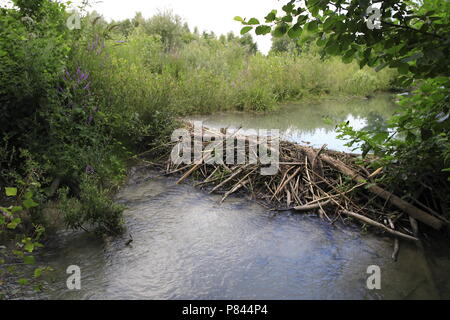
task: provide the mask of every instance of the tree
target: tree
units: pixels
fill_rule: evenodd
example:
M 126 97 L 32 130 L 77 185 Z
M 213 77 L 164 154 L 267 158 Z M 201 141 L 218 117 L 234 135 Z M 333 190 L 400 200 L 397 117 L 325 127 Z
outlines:
M 250 54 L 254 54 L 258 51 L 258 47 L 256 42 L 253 39 L 251 35 L 247 34 L 245 34 L 238 39 L 238 43 L 242 46 L 245 47 Z
M 287 34 L 291 38 L 298 38 L 305 30 L 316 33 L 318 45 L 322 46 L 325 54 L 342 56 L 344 61 L 349 62 L 353 59 L 357 59 L 362 67 L 366 65 L 380 70 L 385 67 L 395 68 L 404 76 L 405 84 L 410 84 L 413 78 L 425 78 L 449 75 L 450 59 L 449 45 L 450 41 L 449 15 L 450 11 L 450 2 L 434 0 L 423 2 L 388 0 L 383 1 L 357 0 L 313 0 L 297 1 L 291 0 L 286 3 L 280 14 L 275 10 L 271 11 L 265 18 L 265 24 L 261 24 L 257 18 L 246 20 L 239 17 L 234 18 L 246 25 L 242 30 L 243 35 L 255 28 L 256 35 L 267 34 L 273 31 L 274 37 L 281 37 Z M 369 22 L 378 17 L 370 7 L 375 3 L 379 5 L 381 29 L 369 29 Z
M 166 52 L 172 51 L 180 46 L 182 42 L 183 35 L 190 32 L 187 24 L 183 24 L 181 16 L 176 15 L 171 11 L 165 11 L 157 14 L 144 22 L 144 29 L 147 34 L 156 35 L 160 36 L 165 48 Z

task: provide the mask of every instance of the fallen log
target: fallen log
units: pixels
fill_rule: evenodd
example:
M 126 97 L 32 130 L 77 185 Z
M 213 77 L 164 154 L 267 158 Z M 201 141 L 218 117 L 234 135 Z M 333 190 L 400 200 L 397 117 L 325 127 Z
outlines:
M 395 195 L 387 191 L 376 185 L 371 184 L 367 188 L 370 192 L 384 199 L 401 210 L 405 212 L 412 217 L 418 220 L 427 225 L 432 227 L 437 230 L 441 229 L 443 225 L 443 221 L 436 218 L 424 211 L 414 206 Z M 329 165 L 335 169 L 339 171 L 348 176 L 358 183 L 362 183 L 367 181 L 362 176 L 355 172 L 340 161 L 332 158 L 326 155 L 321 155 L 321 159 Z
M 356 213 L 346 210 L 341 210 L 340 212 L 346 215 L 350 216 L 370 225 L 381 229 L 390 234 L 407 240 L 418 241 L 419 239 L 415 237 L 405 234 L 389 228 L 382 224 L 366 217 Z

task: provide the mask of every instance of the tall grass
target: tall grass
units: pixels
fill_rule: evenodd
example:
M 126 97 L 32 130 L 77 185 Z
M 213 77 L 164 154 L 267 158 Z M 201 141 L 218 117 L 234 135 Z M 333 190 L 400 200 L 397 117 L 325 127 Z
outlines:
M 324 95 L 347 95 L 366 96 L 378 90 L 387 90 L 393 73 L 386 69 L 378 73 L 368 68 L 360 69 L 356 63 L 345 64 L 338 58 L 321 58 L 315 47 L 307 48 L 299 55 L 288 53 L 273 54 L 266 56 L 259 53 L 251 55 L 246 48 L 236 41 L 219 40 L 213 37 L 207 38 L 193 34 L 190 40 L 174 50 L 168 51 L 164 49 L 164 41 L 157 35 L 150 35 L 138 28 L 120 45 L 111 40 L 108 45 L 109 60 L 107 71 L 108 75 L 102 79 L 101 84 L 110 81 L 108 85 L 112 91 L 107 95 L 125 108 L 130 108 L 146 119 L 156 111 L 170 110 L 171 114 L 179 115 L 208 113 L 231 110 L 250 111 L 266 111 L 275 109 L 278 102 Z

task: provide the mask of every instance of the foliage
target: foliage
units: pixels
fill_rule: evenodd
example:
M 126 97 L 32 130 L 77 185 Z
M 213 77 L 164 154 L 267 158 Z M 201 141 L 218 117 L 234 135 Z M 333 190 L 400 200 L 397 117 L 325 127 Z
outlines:
M 36 10 L 25 3 L 17 2 L 18 9 L 2 9 L 1 24 L 8 27 L 1 30 L 5 35 L 1 42 L 2 50 L 1 78 L 2 90 L 0 95 L 2 152 L 0 159 L 2 173 L 0 185 L 17 184 L 21 190 L 28 190 L 30 181 L 39 181 L 40 187 L 35 191 L 44 202 L 52 197 L 50 184 L 57 181 L 70 188 L 72 196 L 79 197 L 82 175 L 88 166 L 94 168 L 99 179 L 94 182 L 99 188 L 114 188 L 122 181 L 125 172 L 123 159 L 127 156 L 127 151 L 115 137 L 111 130 L 110 121 L 114 116 L 96 93 L 91 88 L 92 79 L 89 71 L 76 64 L 75 58 L 68 60 L 68 56 L 74 53 L 73 42 L 76 38 L 76 34 L 69 34 L 66 22 L 68 16 L 63 5 L 52 1 L 41 1 Z
M 109 65 L 95 76 L 100 86 L 109 85 L 107 93 L 104 87 L 99 95 L 121 99 L 121 108 L 132 108 L 133 112 L 157 114 L 155 110 L 163 115 L 167 112 L 180 115 L 199 113 L 209 113 L 222 110 L 269 111 L 276 107 L 276 102 L 301 98 L 308 95 L 334 94 L 347 95 L 367 95 L 377 90 L 384 90 L 389 88 L 393 73 L 389 70 L 377 73 L 367 68 L 363 70 L 360 78 L 354 79 L 353 73 L 358 69 L 356 64 L 347 65 L 336 59 L 321 59 L 314 44 L 310 44 L 302 49 L 301 53 L 274 53 L 267 57 L 255 52 L 257 48 L 249 34 L 238 37 L 231 33 L 217 37 L 212 33 L 190 33 L 186 25 L 177 20 L 178 29 L 169 28 L 164 32 L 154 32 L 148 27 L 155 19 L 165 26 L 173 25 L 173 15 L 158 15 L 147 20 L 141 17 L 135 17 L 137 27 L 127 30 L 127 34 L 121 32 L 120 24 L 128 22 L 113 22 L 120 27 L 113 29 L 115 40 L 105 43 L 109 58 L 98 65 Z M 161 34 L 171 38 L 179 38 L 179 33 L 172 30 L 184 30 L 183 41 L 175 41 L 175 45 L 168 51 Z M 125 132 L 133 132 L 133 136 L 144 136 L 128 128 Z M 122 124 L 132 122 L 120 120 Z M 110 83 L 113 79 L 118 82 Z
M 14 187 L 6 187 L 4 190 L 5 195 L 10 199 L 18 198 L 9 207 L 0 207 L 0 238 L 6 239 L 13 238 L 14 242 L 10 248 L 4 247 L 0 248 L 0 266 L 5 264 L 5 268 L 0 269 L 0 299 L 8 293 L 3 290 L 6 277 L 15 278 L 17 282 L 22 288 L 28 285 L 32 285 L 35 291 L 40 291 L 43 285 L 41 279 L 44 273 L 51 271 L 51 267 L 41 266 L 37 267 L 36 259 L 33 253 L 39 248 L 44 247 L 40 240 L 45 230 L 44 226 L 37 224 L 32 224 L 31 228 L 27 227 L 25 221 L 26 217 L 25 212 L 32 211 L 40 205 L 35 201 L 33 191 L 28 190 L 22 194 L 18 194 L 18 189 Z M 32 267 L 32 275 L 30 278 L 23 269 L 18 269 L 16 266 L 21 264 Z
M 94 226 L 95 230 L 99 232 L 111 234 L 117 234 L 121 232 L 122 223 L 122 215 L 123 207 L 113 202 L 107 189 L 102 188 L 100 184 L 96 181 L 97 177 L 91 173 L 86 173 L 80 185 L 80 193 L 79 198 L 68 197 L 69 189 L 66 187 L 59 190 L 60 209 L 64 214 L 64 218 L 69 228 L 75 229 L 84 229 L 84 225 Z
M 410 196 L 416 200 L 425 194 L 434 198 L 435 202 L 440 202 L 436 205 L 443 213 L 448 213 L 450 201 L 448 181 L 450 181 L 449 169 L 450 165 L 449 103 L 450 97 L 448 89 L 450 84 L 448 78 L 443 77 L 426 80 L 411 96 L 402 96 L 399 103 L 400 107 L 395 116 L 391 118 L 386 126 L 369 128 L 356 131 L 347 124 L 340 125 L 341 137 L 350 139 L 348 146 L 360 145 L 364 153 L 373 152 L 378 158 L 372 165 L 376 167 L 386 167 L 384 182 Z
M 291 38 L 297 38 L 305 32 L 312 32 L 316 34 L 317 44 L 322 46 L 325 54 L 342 56 L 344 61 L 349 61 L 354 58 L 358 59 L 360 66 L 376 67 L 379 71 L 385 67 L 395 68 L 402 74 L 419 78 L 426 78 L 449 74 L 449 65 L 448 61 L 449 53 L 448 41 L 449 37 L 449 21 L 450 3 L 436 0 L 422 2 L 387 0 L 379 3 L 381 28 L 369 29 L 367 21 L 370 16 L 368 8 L 374 3 L 369 0 L 306 0 L 304 5 L 296 5 L 296 0 L 286 1 L 280 16 L 276 10 L 271 11 L 265 18 L 265 24 L 261 24 L 257 18 L 246 20 L 236 16 L 236 20 L 240 21 L 247 26 L 242 29 L 242 33 L 246 33 L 256 27 L 255 34 L 268 34 L 273 28 L 273 36 L 280 37 L 287 34 Z

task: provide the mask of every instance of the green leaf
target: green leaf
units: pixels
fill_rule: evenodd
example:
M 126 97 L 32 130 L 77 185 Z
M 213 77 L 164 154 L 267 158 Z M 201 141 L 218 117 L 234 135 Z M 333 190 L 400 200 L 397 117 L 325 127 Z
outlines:
M 287 33 L 288 29 L 288 25 L 284 23 L 279 25 L 274 29 L 273 36 L 276 37 L 281 37 L 285 35 Z
M 28 209 L 39 206 L 39 204 L 38 204 L 31 199 L 28 199 L 23 201 L 23 206 L 27 209 Z
M 22 251 L 18 250 L 14 250 L 11 252 L 14 252 L 12 253 L 18 257 L 22 257 L 20 258 L 24 257 L 24 253 Z
M 282 9 L 284 11 L 287 13 L 291 13 L 292 12 L 294 8 L 294 4 L 292 3 L 288 3 L 288 4 L 283 6 Z
M 6 187 L 5 190 L 7 196 L 16 196 L 17 194 L 17 188 L 11 187 Z
M 273 22 L 276 18 L 277 10 L 273 10 L 264 18 L 266 19 L 266 23 Z
M 247 24 L 252 25 L 258 25 L 260 24 L 259 20 L 255 18 L 251 18 L 248 22 Z
M 357 50 L 355 48 L 351 48 L 353 49 L 350 49 L 343 55 L 342 60 L 345 63 L 350 63 L 352 61 Z
M 242 28 L 240 34 L 243 35 L 247 33 L 253 29 L 253 27 L 249 26 Z
M 33 252 L 34 248 L 34 244 L 31 242 L 29 242 L 25 244 L 24 249 L 26 251 L 30 253 Z
M 318 22 L 319 21 L 316 20 L 308 22 L 306 27 L 308 31 L 313 32 L 317 30 L 318 28 Z
M 23 260 L 25 264 L 30 265 L 34 265 L 36 263 L 35 258 L 34 256 L 24 256 Z
M 385 68 L 385 67 L 389 64 L 385 62 L 383 63 L 382 63 L 375 68 L 375 71 L 378 72 Z
M 335 20 L 334 16 L 330 16 L 332 17 L 328 17 L 326 21 L 324 22 L 323 26 L 323 30 L 326 31 L 330 30 L 333 26 L 335 22 Z
M 325 49 L 328 54 L 333 55 L 338 55 L 336 54 L 340 53 L 339 44 L 337 42 L 333 41 L 332 42 L 328 41 L 327 44 L 326 49 Z
M 256 35 L 265 35 L 271 32 L 271 27 L 266 25 L 263 25 L 256 27 L 255 31 Z
M 12 230 L 16 229 L 17 226 L 21 223 L 21 219 L 19 218 L 15 218 L 14 220 L 7 225 L 7 228 Z
M 375 135 L 374 134 L 373 138 L 372 138 L 374 142 L 378 144 L 382 144 L 388 137 L 389 136 L 388 132 L 380 132 Z
M 38 278 L 42 275 L 43 269 L 41 268 L 36 268 L 34 271 L 34 278 Z
M 400 74 L 407 74 L 409 70 L 409 65 L 406 63 L 405 63 L 402 62 L 397 65 L 397 68 Z
M 29 282 L 29 280 L 24 278 L 22 278 L 18 280 L 18 282 L 20 285 L 24 285 L 23 286 L 28 284 Z
M 235 21 L 244 22 L 243 18 L 239 16 L 238 16 L 234 17 L 234 19 Z
M 319 46 L 323 46 L 327 43 L 327 39 L 325 35 L 322 35 L 322 37 L 319 37 L 316 42 L 317 45 Z
M 304 23 L 308 20 L 308 16 L 306 15 L 300 15 L 297 20 L 297 23 L 301 25 L 306 24 Z
M 11 210 L 12 213 L 16 213 L 24 210 L 23 209 L 21 206 L 13 206 Z
M 287 15 L 283 17 L 282 20 L 283 21 L 289 23 L 291 23 L 293 21 L 293 17 L 291 15 Z
M 302 34 L 302 30 L 299 25 L 295 24 L 288 32 L 288 36 L 292 39 L 299 38 L 301 35 Z

